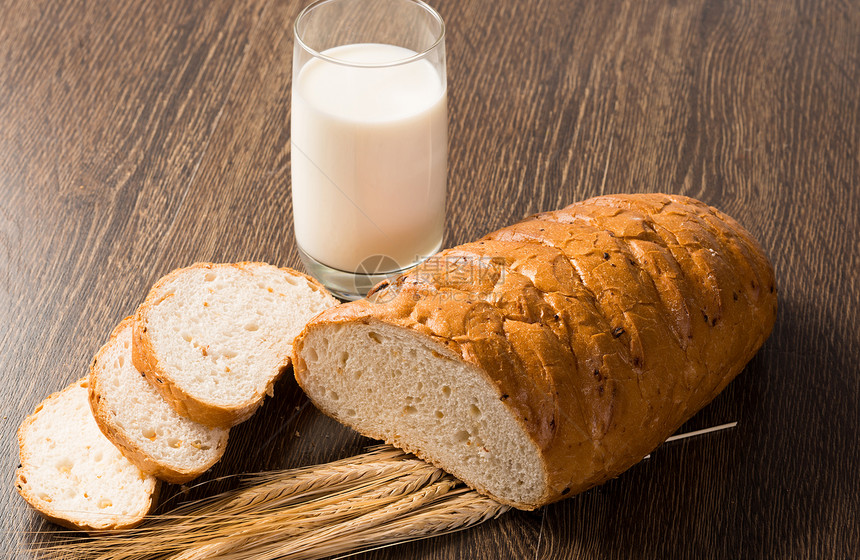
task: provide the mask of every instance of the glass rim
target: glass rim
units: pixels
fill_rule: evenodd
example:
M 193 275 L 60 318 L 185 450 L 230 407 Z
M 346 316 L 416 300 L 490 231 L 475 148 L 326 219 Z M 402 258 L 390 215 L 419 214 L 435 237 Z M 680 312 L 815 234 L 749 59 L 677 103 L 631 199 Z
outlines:
M 344 0 L 316 0 L 304 8 L 297 17 L 293 25 L 294 39 L 298 45 L 312 56 L 338 65 L 359 68 L 382 68 L 393 67 L 408 64 L 425 58 L 444 41 L 446 33 L 445 22 L 437 11 L 422 0 L 401 0 L 417 6 L 428 13 L 439 24 L 440 28 L 438 35 L 430 46 L 422 51 L 406 58 L 384 63 L 358 63 L 348 61 L 327 55 L 309 46 L 302 38 L 299 32 L 299 23 L 313 10 L 323 5 Z

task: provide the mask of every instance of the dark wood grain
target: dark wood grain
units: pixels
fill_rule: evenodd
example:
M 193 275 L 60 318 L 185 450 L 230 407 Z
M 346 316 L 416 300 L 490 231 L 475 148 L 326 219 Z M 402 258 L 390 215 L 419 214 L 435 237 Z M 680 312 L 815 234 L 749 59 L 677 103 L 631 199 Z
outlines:
M 604 192 L 664 191 L 697 197 L 733 215 L 759 239 L 777 267 L 781 307 L 773 336 L 738 379 L 685 427 L 691 429 L 737 420 L 736 430 L 666 445 L 613 482 L 535 512 L 513 512 L 471 531 L 370 553 L 361 558 L 851 558 L 860 555 L 860 435 L 860 265 L 860 4 L 848 1 L 608 0 L 471 1 L 434 1 L 448 24 L 450 144 L 449 194 L 446 245 L 462 243 L 530 214 Z M 292 22 L 304 3 L 276 0 L 91 2 L 6 1 L 0 31 L 0 349 L 4 491 L 0 495 L 1 543 L 10 557 L 27 558 L 19 547 L 54 538 L 54 528 L 28 509 L 12 487 L 18 424 L 44 397 L 85 373 L 91 357 L 121 318 L 133 311 L 153 281 L 170 269 L 200 260 L 261 260 L 300 268 L 291 230 L 289 124 Z M 232 485 L 223 475 L 331 460 L 357 452 L 369 443 L 315 411 L 292 380 L 284 379 L 256 417 L 234 430 L 225 459 L 190 490 L 168 487 L 161 508 Z

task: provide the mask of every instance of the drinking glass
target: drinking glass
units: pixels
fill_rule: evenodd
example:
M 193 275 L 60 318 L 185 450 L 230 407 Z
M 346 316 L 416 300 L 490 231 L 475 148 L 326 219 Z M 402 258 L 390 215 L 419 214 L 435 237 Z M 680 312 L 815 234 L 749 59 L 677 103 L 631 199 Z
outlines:
M 444 23 L 436 11 L 420 0 L 321 0 L 306 7 L 296 19 L 292 82 L 291 135 L 291 165 L 294 226 L 299 253 L 308 271 L 341 299 L 358 299 L 379 281 L 418 264 L 441 248 L 444 230 L 447 162 L 447 88 Z

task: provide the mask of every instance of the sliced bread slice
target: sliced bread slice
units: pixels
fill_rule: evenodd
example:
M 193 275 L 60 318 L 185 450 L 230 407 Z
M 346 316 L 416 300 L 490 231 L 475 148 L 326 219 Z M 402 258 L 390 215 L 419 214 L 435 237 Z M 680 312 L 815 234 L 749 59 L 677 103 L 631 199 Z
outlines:
M 233 426 L 249 418 L 271 392 L 275 381 L 289 364 L 293 340 L 310 318 L 338 303 L 318 282 L 299 272 L 262 263 L 246 263 L 230 264 L 201 263 L 173 271 L 156 283 L 135 315 L 133 349 L 133 363 L 177 412 L 195 421 L 211 426 Z
M 158 488 L 158 480 L 146 474 L 125 458 L 98 428 L 88 406 L 88 379 L 83 377 L 65 389 L 50 396 L 37 407 L 34 413 L 25 419 L 18 431 L 21 464 L 16 473 L 16 489 L 29 504 L 51 521 L 69 528 L 90 531 L 130 528 L 140 523 L 153 506 Z
M 119 324 L 94 359 L 90 371 L 89 397 L 93 414 L 104 435 L 133 463 L 145 472 L 170 483 L 184 483 L 202 474 L 221 458 L 226 448 L 229 430 L 225 428 L 209 427 L 179 415 L 159 394 L 133 365 L 131 356 L 133 319 L 129 316 Z

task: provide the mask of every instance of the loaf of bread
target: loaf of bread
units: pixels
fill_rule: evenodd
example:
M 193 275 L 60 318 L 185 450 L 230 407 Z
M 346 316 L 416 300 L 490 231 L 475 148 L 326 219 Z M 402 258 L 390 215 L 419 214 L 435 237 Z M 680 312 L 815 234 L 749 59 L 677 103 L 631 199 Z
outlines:
M 117 326 L 106 343 L 95 356 L 91 365 L 89 379 L 89 396 L 92 413 L 105 436 L 133 463 L 146 473 L 171 483 L 185 483 L 201 475 L 221 458 L 226 448 L 229 429 L 205 426 L 179 415 L 159 394 L 132 364 L 132 318 L 128 317 Z
M 368 436 L 386 441 L 428 460 L 493 498 L 522 509 L 531 509 L 573 495 L 619 474 L 643 458 L 711 400 L 737 375 L 768 337 L 776 317 L 777 295 L 773 271 L 759 244 L 730 217 L 698 201 L 680 196 L 648 194 L 598 197 L 531 218 L 430 258 L 419 268 L 375 288 L 368 298 L 327 310 L 310 322 L 294 344 L 294 369 L 299 384 L 322 411 Z
M 139 524 L 154 504 L 158 488 L 158 480 L 144 473 L 125 458 L 101 432 L 95 422 L 88 406 L 88 379 L 84 378 L 45 399 L 21 425 L 18 432 L 21 464 L 16 473 L 16 488 L 26 501 L 49 520 L 68 528 L 92 531 L 129 528 Z
M 200 263 L 171 272 L 156 283 L 135 315 L 132 354 L 134 365 L 178 413 L 196 422 L 215 427 L 231 427 L 249 418 L 272 391 L 273 384 L 290 363 L 292 341 L 308 320 L 318 313 L 339 303 L 318 282 L 296 271 L 267 264 L 246 262 L 225 264 Z

